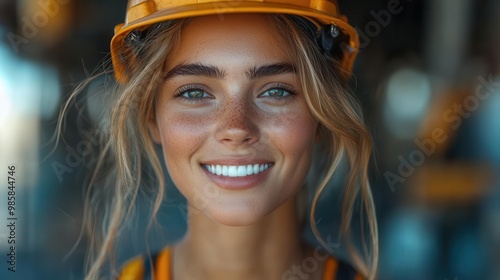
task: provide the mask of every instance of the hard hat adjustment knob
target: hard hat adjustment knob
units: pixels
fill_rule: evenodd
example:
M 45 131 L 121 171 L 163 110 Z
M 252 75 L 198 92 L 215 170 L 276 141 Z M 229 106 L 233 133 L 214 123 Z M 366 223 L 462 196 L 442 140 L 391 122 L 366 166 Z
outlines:
M 335 59 L 341 59 L 342 53 L 340 46 L 342 39 L 343 34 L 338 26 L 331 24 L 327 25 L 324 25 L 319 32 L 317 40 L 319 46 L 324 54 L 331 57 Z

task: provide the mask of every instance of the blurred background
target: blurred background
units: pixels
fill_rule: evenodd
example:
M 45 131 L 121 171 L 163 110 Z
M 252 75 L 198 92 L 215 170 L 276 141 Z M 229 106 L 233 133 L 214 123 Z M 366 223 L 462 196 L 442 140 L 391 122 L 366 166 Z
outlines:
M 378 215 L 380 239 L 380 279 L 500 279 L 500 0 L 339 0 L 340 7 L 360 34 L 361 47 L 354 71 L 353 87 L 364 108 L 366 120 L 374 138 L 376 150 L 371 179 Z M 54 144 L 51 140 L 62 103 L 79 82 L 109 63 L 109 43 L 115 25 L 123 21 L 127 1 L 95 0 L 0 0 L 0 174 L 0 243 L 0 279 L 81 279 L 85 240 L 77 244 L 82 218 L 82 183 L 92 167 L 82 160 L 97 145 L 85 136 L 92 123 L 76 122 L 80 111 L 75 109 L 69 111 L 64 133 L 65 142 L 58 145 L 53 153 Z M 158 218 L 162 226 L 149 235 L 149 245 L 155 249 L 180 238 L 185 230 L 185 201 L 175 189 L 169 188 L 164 206 Z M 16 166 L 16 273 L 8 272 L 9 230 L 7 226 L 7 166 Z M 131 241 L 119 251 L 118 262 L 145 251 L 145 236 L 132 230 L 124 235 Z M 95 119 L 99 104 L 89 99 L 84 113 Z M 139 213 L 135 228 L 144 228 L 148 221 Z M 323 210 L 338 199 L 324 201 Z

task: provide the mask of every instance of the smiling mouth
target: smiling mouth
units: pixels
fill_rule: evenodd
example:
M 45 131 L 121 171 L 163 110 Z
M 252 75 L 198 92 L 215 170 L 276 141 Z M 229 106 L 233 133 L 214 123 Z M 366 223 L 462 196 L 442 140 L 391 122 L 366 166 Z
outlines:
M 242 177 L 259 174 L 265 171 L 271 167 L 274 163 L 267 163 L 263 164 L 243 165 L 210 165 L 204 164 L 203 166 L 206 170 L 212 174 L 220 176 L 233 177 Z

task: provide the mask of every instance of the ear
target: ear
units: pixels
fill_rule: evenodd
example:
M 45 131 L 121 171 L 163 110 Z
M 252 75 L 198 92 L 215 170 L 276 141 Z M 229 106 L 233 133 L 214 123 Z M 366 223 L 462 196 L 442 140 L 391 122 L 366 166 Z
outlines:
M 159 127 L 157 122 L 156 117 L 153 113 L 148 122 L 148 129 L 151 137 L 153 141 L 157 144 L 161 144 L 161 140 Z

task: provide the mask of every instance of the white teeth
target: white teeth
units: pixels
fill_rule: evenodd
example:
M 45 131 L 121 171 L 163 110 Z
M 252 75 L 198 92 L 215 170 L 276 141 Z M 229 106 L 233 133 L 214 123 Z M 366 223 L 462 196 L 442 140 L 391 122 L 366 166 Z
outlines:
M 260 164 L 235 166 L 217 165 L 203 165 L 212 174 L 225 176 L 232 177 L 242 177 L 260 173 L 266 170 L 270 167 L 269 163 L 264 164 Z
M 252 175 L 254 173 L 253 171 L 253 167 L 252 165 L 248 165 L 246 168 L 246 172 L 248 175 Z
M 247 175 L 247 173 L 246 166 L 238 166 L 237 171 L 238 169 L 237 173 L 239 177 L 242 177 Z
M 231 177 L 237 177 L 237 166 L 229 166 L 228 169 L 228 176 Z

